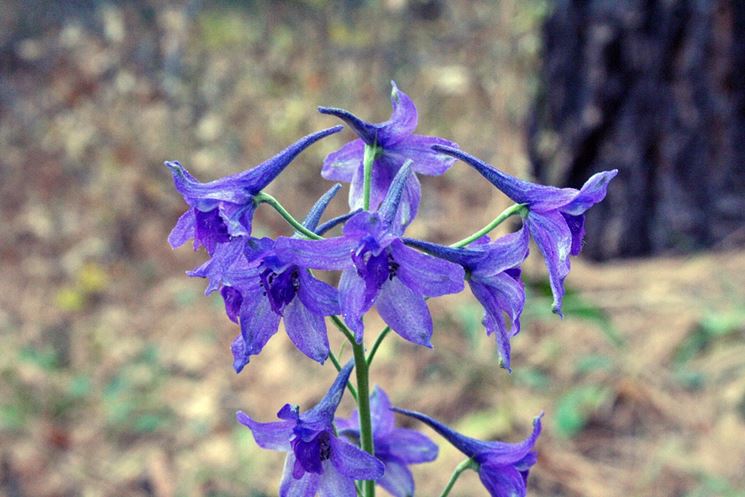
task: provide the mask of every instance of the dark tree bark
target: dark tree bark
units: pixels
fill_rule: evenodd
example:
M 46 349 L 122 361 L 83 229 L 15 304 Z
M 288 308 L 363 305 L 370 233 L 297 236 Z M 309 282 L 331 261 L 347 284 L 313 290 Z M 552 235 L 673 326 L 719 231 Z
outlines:
M 745 2 L 738 0 L 695 0 L 597 1 L 569 0 L 558 2 L 544 27 L 544 57 L 540 76 L 542 89 L 535 103 L 529 127 L 529 152 L 536 177 L 543 182 L 578 187 L 593 173 L 618 167 L 620 174 L 612 184 L 607 201 L 590 210 L 585 253 L 596 259 L 675 251 L 679 252 L 745 241 Z

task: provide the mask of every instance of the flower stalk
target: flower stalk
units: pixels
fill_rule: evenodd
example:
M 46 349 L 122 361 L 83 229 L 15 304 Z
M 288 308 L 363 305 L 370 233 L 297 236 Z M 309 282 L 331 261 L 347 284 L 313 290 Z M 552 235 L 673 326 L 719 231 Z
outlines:
M 477 463 L 473 459 L 469 458 L 461 462 L 454 470 L 446 486 L 440 495 L 440 497 L 447 497 L 458 479 L 463 472 L 470 469 L 476 469 Z
M 450 245 L 452 247 L 458 248 L 466 246 L 476 240 L 489 233 L 511 216 L 517 214 L 521 215 L 528 210 L 525 204 L 514 204 L 503 211 L 488 224 L 476 232 L 461 240 Z

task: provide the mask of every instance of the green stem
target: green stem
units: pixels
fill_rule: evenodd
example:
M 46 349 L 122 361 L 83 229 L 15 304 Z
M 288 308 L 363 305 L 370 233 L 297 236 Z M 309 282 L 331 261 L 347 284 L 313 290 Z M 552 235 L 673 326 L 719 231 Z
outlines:
M 329 351 L 329 358 L 336 369 L 339 371 L 343 368 L 340 362 L 333 352 Z M 356 403 L 358 398 L 357 393 L 355 388 L 351 383 L 347 382 L 347 386 Z
M 367 360 L 367 364 L 369 368 L 371 364 L 378 349 L 387 335 L 390 333 L 391 329 L 389 326 L 386 326 L 378 336 L 371 349 L 368 355 Z
M 460 475 L 465 471 L 469 469 L 476 469 L 476 464 L 474 460 L 469 458 L 463 461 L 456 467 L 451 476 L 450 479 L 440 495 L 440 497 L 447 497 Z
M 264 192 L 261 192 L 254 197 L 255 204 L 266 203 L 272 207 L 296 230 L 308 238 L 316 240 L 321 240 L 324 238 L 309 230 L 296 219 L 281 205 L 279 201 L 272 196 Z
M 373 164 L 379 149 L 376 145 L 365 145 L 364 149 L 363 164 L 363 210 L 370 210 L 371 181 L 372 171 Z
M 478 231 L 467 237 L 457 242 L 450 245 L 452 247 L 463 247 L 467 245 L 490 232 L 511 216 L 517 214 L 521 214 L 526 211 L 526 204 L 515 204 L 506 209 L 488 224 Z
M 360 426 L 360 442 L 361 448 L 370 454 L 374 456 L 374 443 L 372 433 L 369 392 L 369 372 L 363 344 L 354 343 L 353 347 L 358 393 L 357 403 L 358 407 Z M 367 480 L 362 483 L 363 493 L 366 497 L 375 497 L 375 482 L 371 480 Z
M 337 315 L 332 315 L 331 318 L 336 327 L 343 333 L 352 346 L 356 345 L 356 340 L 353 333 L 341 319 Z

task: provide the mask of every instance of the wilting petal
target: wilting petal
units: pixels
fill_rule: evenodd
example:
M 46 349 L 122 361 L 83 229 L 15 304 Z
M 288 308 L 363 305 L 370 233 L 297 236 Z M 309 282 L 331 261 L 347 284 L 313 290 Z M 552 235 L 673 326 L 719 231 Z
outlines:
M 432 319 L 423 297 L 403 284 L 397 277 L 393 277 L 384 284 L 377 299 L 376 306 L 381 317 L 394 331 L 404 338 L 416 344 L 431 347 L 431 337 L 433 329 Z
M 570 264 L 569 257 L 572 250 L 572 234 L 563 215 L 555 211 L 542 214 L 529 213 L 525 221 L 526 225 L 544 258 L 549 274 L 549 280 L 553 296 L 553 311 L 561 315 L 561 305 L 564 292 L 563 283 L 570 270 Z
M 410 464 L 429 462 L 436 459 L 439 451 L 438 446 L 424 434 L 414 430 L 402 428 L 397 428 L 392 430 L 387 438 L 386 450 L 389 455 L 405 463 Z
M 422 295 L 431 297 L 460 292 L 464 287 L 464 271 L 462 267 L 454 263 L 425 254 L 405 246 L 401 240 L 396 240 L 390 246 L 393 258 L 399 266 L 395 273 L 407 287 Z
M 338 270 L 347 268 L 352 265 L 351 255 L 358 242 L 343 236 L 320 240 L 311 240 L 282 237 L 278 238 L 275 245 L 275 254 L 283 261 L 307 268 L 326 270 Z
M 483 464 L 479 470 L 479 476 L 482 483 L 489 492 L 491 497 L 526 497 L 526 484 L 520 472 L 510 465 L 503 465 Z
M 319 492 L 319 497 L 357 497 L 356 488 L 353 479 L 343 474 L 335 468 L 333 464 L 328 460 L 323 462 L 323 472 L 320 479 Z
M 280 485 L 280 489 L 279 493 L 280 497 L 314 497 L 318 490 L 320 483 L 321 475 L 314 473 L 305 473 L 297 480 L 293 475 L 293 471 L 296 465 L 297 459 L 291 451 L 287 455 L 285 461 L 282 479 Z
M 344 475 L 351 478 L 359 480 L 377 480 L 383 475 L 384 467 L 380 461 L 366 452 L 355 446 L 341 439 L 332 436 L 330 440 L 331 448 L 331 461 L 336 468 Z
M 413 102 L 409 96 L 398 89 L 396 83 L 392 81 L 391 100 L 393 111 L 389 120 L 379 125 L 378 138 L 378 142 L 382 147 L 386 148 L 396 144 L 402 139 L 410 134 L 416 129 L 418 117 L 416 108 Z
M 455 162 L 455 158 L 443 153 L 432 150 L 432 145 L 439 145 L 457 148 L 457 144 L 448 140 L 438 137 L 417 135 L 408 136 L 386 151 L 387 157 L 394 162 L 403 163 L 408 157 L 414 161 L 412 167 L 415 172 L 421 174 L 435 176 L 440 175 L 447 171 Z
M 294 298 L 285 308 L 284 317 L 285 329 L 290 339 L 300 351 L 310 358 L 322 364 L 327 358 L 329 354 L 329 345 L 327 336 L 327 332 L 323 316 L 310 311 L 298 298 Z
M 194 236 L 195 222 L 196 222 L 195 217 L 194 209 L 190 208 L 181 215 L 173 229 L 171 231 L 168 237 L 168 241 L 172 248 L 178 248 Z M 196 250 L 199 247 L 195 247 Z
M 332 315 L 340 313 L 339 297 L 337 289 L 326 283 L 315 278 L 306 271 L 301 269 L 299 272 L 299 281 L 298 296 L 304 305 L 313 312 L 320 315 Z
M 357 273 L 356 269 L 347 269 L 342 272 L 339 284 L 339 299 L 342 313 L 345 322 L 355 334 L 356 341 L 361 344 L 364 328 L 362 317 L 371 307 L 371 303 L 366 306 L 365 299 L 365 282 Z
M 293 429 L 296 424 L 292 421 L 284 421 L 264 423 L 255 421 L 242 411 L 238 411 L 236 417 L 239 422 L 250 429 L 256 442 L 261 448 L 280 451 L 289 451 L 291 447 L 290 444 L 290 439 L 293 434 Z
M 383 476 L 376 483 L 390 493 L 395 497 L 410 497 L 414 495 L 414 479 L 408 467 L 403 463 L 394 459 L 388 459 L 385 463 Z
M 582 214 L 594 205 L 602 201 L 606 195 L 609 182 L 618 174 L 618 169 L 597 173 L 590 177 L 579 192 L 579 194 L 566 206 L 561 209 L 565 213 L 577 216 Z
M 244 298 L 243 305 L 240 311 L 240 323 L 241 331 L 246 347 L 247 355 L 255 355 L 259 354 L 268 341 L 278 330 L 280 317 L 272 310 L 269 299 L 264 296 L 260 297 L 251 301 Z
M 364 153 L 364 141 L 357 139 L 346 144 L 336 151 L 331 153 L 324 159 L 321 174 L 325 179 L 338 181 L 351 182 L 356 170 L 362 168 L 362 164 Z

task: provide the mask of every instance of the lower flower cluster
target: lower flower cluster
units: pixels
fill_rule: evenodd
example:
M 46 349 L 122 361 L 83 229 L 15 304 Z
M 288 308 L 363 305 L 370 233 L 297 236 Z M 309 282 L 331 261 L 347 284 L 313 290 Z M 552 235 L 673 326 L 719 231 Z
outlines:
M 520 272 L 532 239 L 546 263 L 555 312 L 562 316 L 563 285 L 570 269 L 570 257 L 581 253 L 586 210 L 603 199 L 617 170 L 595 173 L 581 189 L 542 186 L 515 178 L 462 151 L 455 143 L 441 138 L 414 134 L 419 117 L 412 100 L 392 83 L 392 118 L 382 123 L 369 123 L 343 109 L 320 107 L 321 112 L 341 119 L 359 137 L 327 156 L 323 164 L 322 176 L 351 183 L 348 213 L 321 223 L 324 212 L 342 185 L 336 184 L 318 200 L 300 223 L 276 199 L 263 191 L 306 147 L 343 129 L 337 126 L 308 135 L 257 167 L 203 184 L 177 162 L 165 162 L 188 207 L 167 238 L 174 249 L 192 238 L 195 251 L 203 247 L 210 258 L 188 275 L 207 279 L 206 293 L 220 291 L 228 318 L 240 328 L 231 345 L 233 369 L 240 373 L 278 331 L 281 324 L 296 349 L 320 365 L 331 359 L 339 374 L 321 402 L 305 412 L 288 403 L 279 410 L 276 422 L 259 422 L 239 411 L 237 420 L 251 430 L 259 447 L 288 453 L 278 493 L 281 497 L 348 496 L 374 497 L 376 484 L 395 497 L 414 496 L 415 484 L 409 466 L 435 460 L 439 448 L 424 434 L 395 425 L 394 411 L 424 423 L 467 457 L 455 471 L 440 497 L 447 496 L 462 470 L 476 470 L 487 492 L 494 497 L 526 496 L 529 470 L 538 460 L 534 448 L 541 430 L 541 415 L 534 419 L 532 433 L 521 443 L 475 440 L 422 413 L 393 406 L 381 387 L 370 391 L 369 369 L 377 350 L 390 331 L 412 343 L 431 349 L 434 326 L 426 300 L 463 291 L 466 283 L 482 309 L 485 334 L 494 336 L 501 366 L 511 373 L 511 340 L 518 334 L 526 296 Z M 405 232 L 417 215 L 422 189 L 416 174 L 442 175 L 458 160 L 463 161 L 516 203 L 481 230 L 449 246 L 406 237 Z M 262 203 L 274 208 L 295 231 L 277 239 L 252 236 L 253 214 Z M 350 342 L 353 358 L 343 366 L 329 348 L 327 320 Z M 387 326 L 367 349 L 365 315 L 374 308 Z M 492 239 L 488 234 L 512 215 L 521 217 L 522 224 L 517 231 Z M 352 393 L 358 409 L 348 418 L 335 417 L 345 389 Z M 338 285 L 331 286 L 321 272 L 339 272 Z M 336 227 L 342 227 L 336 236 L 323 236 Z M 349 379 L 354 369 L 356 381 Z

